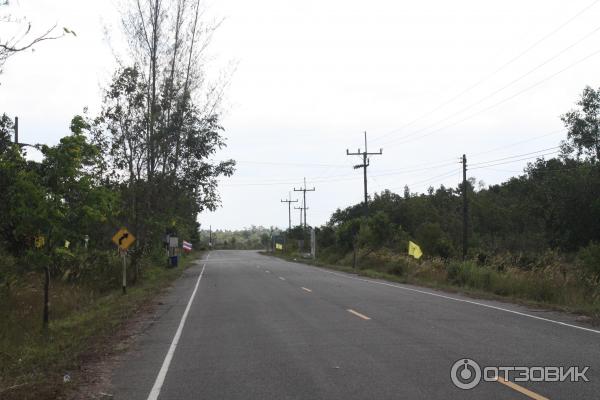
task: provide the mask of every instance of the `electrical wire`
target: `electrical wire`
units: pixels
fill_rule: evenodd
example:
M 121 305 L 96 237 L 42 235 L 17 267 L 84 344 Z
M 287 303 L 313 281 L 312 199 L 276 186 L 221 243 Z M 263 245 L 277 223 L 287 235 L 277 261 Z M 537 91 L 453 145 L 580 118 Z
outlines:
M 377 141 L 394 133 L 398 132 L 407 127 L 412 125 L 417 122 L 430 115 L 461 97 L 475 88 L 479 86 L 484 82 L 497 74 L 532 50 L 540 44 L 561 30 L 598 3 L 600 0 L 596 0 L 582 9 L 573 16 L 524 50 L 516 56 L 509 60 L 491 73 L 465 89 L 450 99 L 439 105 L 417 118 L 393 130 L 378 136 L 372 139 L 373 141 Z
M 494 91 L 454 113 L 429 125 L 407 135 L 382 143 L 384 145 L 395 142 L 393 141 L 404 139 L 415 135 L 420 132 L 425 131 L 435 126 L 467 111 L 487 100 L 493 97 L 497 94 L 513 85 L 545 65 L 549 63 L 575 46 L 590 37 L 594 34 L 600 31 L 600 25 L 593 30 L 575 42 L 566 47 L 548 59 L 536 66 L 532 69 Z
M 560 151 L 553 151 L 555 152 L 544 153 L 546 154 L 541 154 L 535 157 L 527 157 L 519 159 L 501 162 L 488 165 L 484 165 L 472 167 L 469 168 L 469 170 L 481 169 L 484 168 L 491 167 L 499 165 L 503 165 L 526 160 L 537 159 L 544 156 L 557 154 Z
M 559 149 L 561 147 L 559 146 L 555 146 L 553 147 L 544 149 L 526 153 L 506 157 L 497 159 L 491 160 L 475 163 L 473 163 L 469 165 L 470 167 L 485 164 L 493 163 L 498 161 L 502 161 L 510 159 L 517 158 L 534 154 L 538 153 L 542 153 L 547 151 Z
M 487 154 L 515 146 L 549 136 L 554 135 L 558 133 L 565 133 L 564 127 L 545 134 L 528 139 L 512 143 L 481 152 L 468 155 L 471 158 L 477 157 L 484 154 Z
M 493 104 L 452 123 L 419 136 L 402 141 L 391 146 L 390 147 L 396 146 L 407 143 L 427 137 L 441 131 L 457 125 L 483 113 L 497 107 L 514 98 L 542 84 L 560 74 L 572 68 L 594 56 L 600 54 L 600 49 L 589 54 L 564 68 L 545 78 Z

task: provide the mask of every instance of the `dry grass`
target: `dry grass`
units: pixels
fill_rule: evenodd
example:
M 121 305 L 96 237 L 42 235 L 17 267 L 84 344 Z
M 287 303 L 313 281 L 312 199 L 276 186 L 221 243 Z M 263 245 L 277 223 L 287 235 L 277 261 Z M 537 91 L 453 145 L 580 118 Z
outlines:
M 99 351 L 126 321 L 170 282 L 178 276 L 185 267 L 185 261 L 178 269 L 150 266 L 144 272 L 144 278 L 138 285 L 128 288 L 127 295 L 123 296 L 119 288 L 106 292 L 95 291 L 92 287 L 54 280 L 51 284 L 50 295 L 50 324 L 47 330 L 42 329 L 42 274 L 31 273 L 19 278 L 9 290 L 0 290 L 0 388 L 0 398 L 8 400 L 17 399 L 63 399 L 68 388 L 77 382 L 66 384 L 62 380 L 66 373 L 80 369 L 82 360 Z
M 282 257 L 337 270 L 354 273 L 373 278 L 412 284 L 464 293 L 476 297 L 506 300 L 537 307 L 542 307 L 588 315 L 593 324 L 600 324 L 600 287 L 593 285 L 583 277 L 580 270 L 555 255 L 549 254 L 525 266 L 516 264 L 513 256 L 505 255 L 487 261 L 485 265 L 478 265 L 474 262 L 445 261 L 440 259 L 430 259 L 418 261 L 405 255 L 386 250 L 378 250 L 359 257 L 358 266 L 355 271 L 351 266 L 353 255 L 349 254 L 339 257 L 328 255 L 315 261 L 303 259 L 288 255 L 276 254 Z

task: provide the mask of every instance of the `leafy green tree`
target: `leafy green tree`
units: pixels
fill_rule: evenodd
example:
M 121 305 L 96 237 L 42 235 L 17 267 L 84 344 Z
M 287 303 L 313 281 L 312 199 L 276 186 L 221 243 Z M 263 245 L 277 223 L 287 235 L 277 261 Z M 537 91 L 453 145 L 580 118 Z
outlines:
M 11 144 L 11 133 L 14 133 L 14 128 L 13 121 L 5 114 L 0 115 L 0 155 L 7 151 Z
M 578 156 L 583 155 L 596 162 L 600 161 L 600 90 L 595 90 L 589 86 L 584 89 L 580 99 L 577 103 L 578 108 L 564 114 L 561 118 L 568 130 L 568 140 L 565 144 L 564 149 L 567 154 L 575 150 Z

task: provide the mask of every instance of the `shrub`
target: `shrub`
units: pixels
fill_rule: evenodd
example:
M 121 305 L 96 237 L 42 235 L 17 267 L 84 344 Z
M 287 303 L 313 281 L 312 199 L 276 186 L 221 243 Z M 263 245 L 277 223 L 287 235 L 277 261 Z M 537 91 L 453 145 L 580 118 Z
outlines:
M 591 278 L 592 282 L 596 284 L 600 283 L 600 243 L 595 242 L 591 242 L 589 245 L 579 250 L 577 257 L 577 265 L 582 271 L 586 275 Z

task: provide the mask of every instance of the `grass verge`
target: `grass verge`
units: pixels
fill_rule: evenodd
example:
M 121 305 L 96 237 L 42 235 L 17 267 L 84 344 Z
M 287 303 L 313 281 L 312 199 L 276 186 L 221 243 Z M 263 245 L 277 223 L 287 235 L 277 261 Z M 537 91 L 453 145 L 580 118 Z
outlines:
M 588 292 L 582 289 L 581 285 L 560 274 L 552 273 L 552 268 L 536 271 L 521 271 L 514 269 L 500 271 L 487 267 L 480 267 L 468 262 L 456 262 L 444 263 L 432 261 L 418 262 L 401 256 L 395 257 L 372 257 L 361 260 L 361 267 L 356 269 L 349 266 L 347 259 L 341 259 L 334 263 L 327 263 L 320 259 L 314 260 L 288 254 L 263 252 L 263 254 L 273 256 L 287 260 L 376 279 L 399 283 L 410 284 L 462 294 L 472 297 L 491 300 L 506 301 L 535 308 L 541 308 L 578 314 L 582 316 L 581 321 L 596 326 L 600 325 L 600 303 L 597 298 L 591 298 Z
M 104 293 L 96 293 L 89 288 L 63 283 L 59 280 L 51 282 L 50 301 L 50 323 L 46 332 L 41 328 L 42 278 L 39 274 L 30 274 L 24 277 L 10 293 L 0 294 L 0 361 L 0 398 L 4 400 L 51 399 L 63 399 L 76 381 L 64 382 L 65 375 L 80 369 L 83 362 L 92 358 L 101 357 L 115 350 L 111 339 L 131 317 L 143 309 L 146 304 L 176 279 L 198 254 L 191 254 L 184 258 L 178 267 L 169 269 L 154 264 L 145 269 L 143 278 L 137 285 L 128 287 L 127 294 L 123 295 L 120 288 Z

